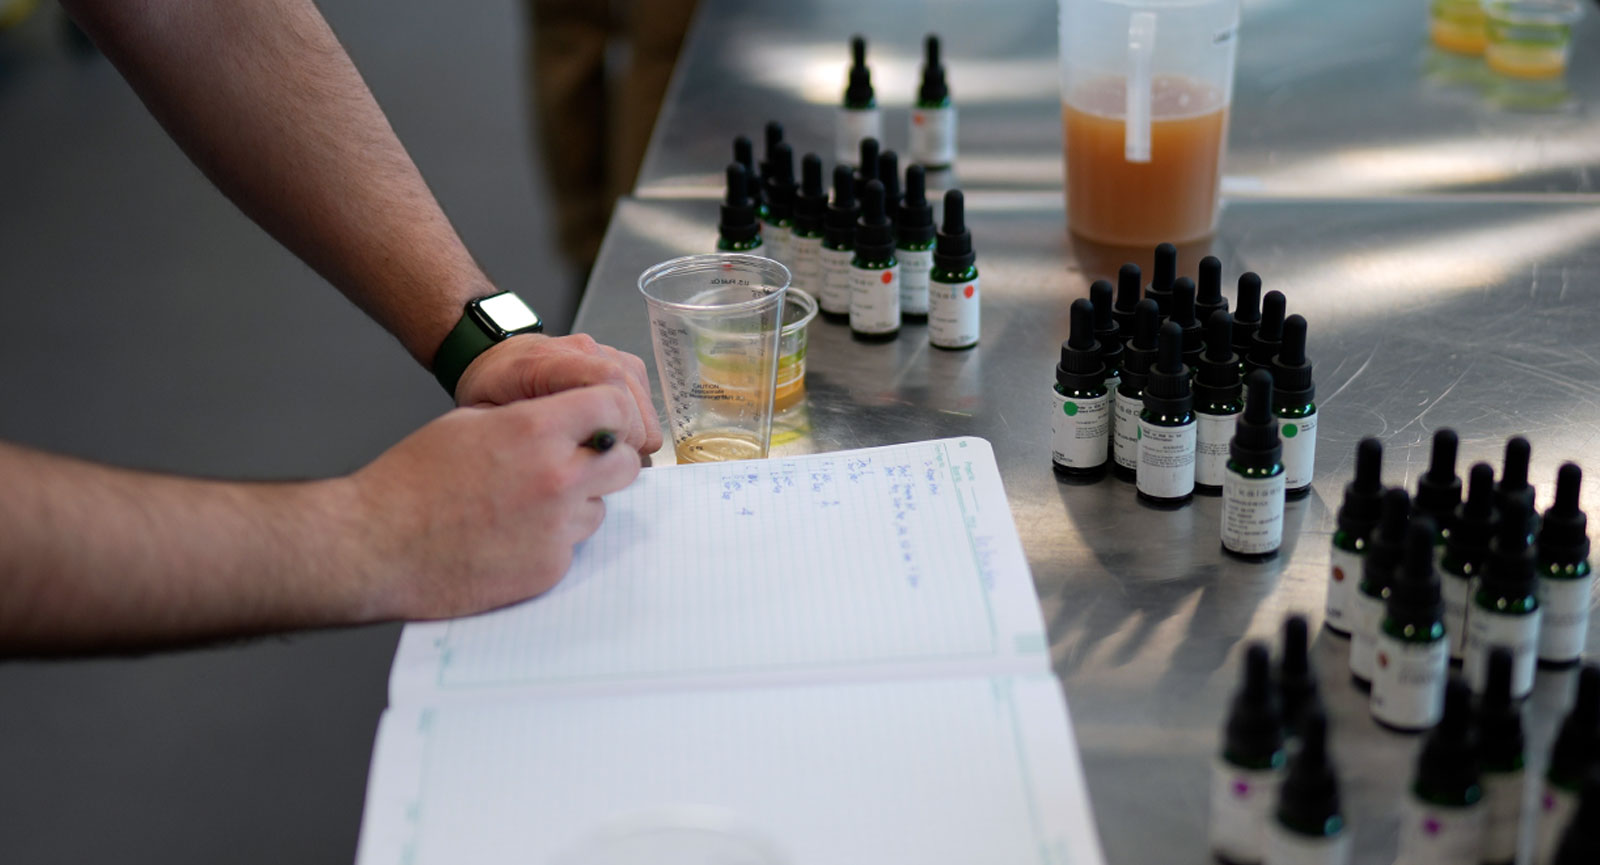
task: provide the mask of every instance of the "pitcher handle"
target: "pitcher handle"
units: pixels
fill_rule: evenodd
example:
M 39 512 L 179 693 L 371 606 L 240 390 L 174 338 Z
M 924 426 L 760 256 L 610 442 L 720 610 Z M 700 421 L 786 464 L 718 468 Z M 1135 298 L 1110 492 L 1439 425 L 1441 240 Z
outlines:
M 1155 12 L 1141 11 L 1131 15 L 1128 33 L 1125 118 L 1125 161 L 1132 163 L 1148 163 L 1151 159 L 1152 62 L 1155 44 L 1157 17 Z

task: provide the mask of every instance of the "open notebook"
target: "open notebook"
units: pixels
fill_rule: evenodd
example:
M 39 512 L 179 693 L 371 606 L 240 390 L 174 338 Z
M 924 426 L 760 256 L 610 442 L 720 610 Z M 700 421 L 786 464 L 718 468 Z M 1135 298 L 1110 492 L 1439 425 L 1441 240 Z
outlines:
M 358 855 L 359 865 L 419 865 L 466 862 L 568 865 L 625 827 L 706 814 L 761 842 L 785 865 L 1016 863 L 1102 865 L 1066 707 L 1049 665 L 1048 646 L 1033 585 L 988 442 L 962 438 L 761 461 L 655 468 L 607 500 L 606 523 L 580 549 L 568 577 L 543 597 L 482 616 L 406 626 L 391 675 L 390 700 L 375 747 Z

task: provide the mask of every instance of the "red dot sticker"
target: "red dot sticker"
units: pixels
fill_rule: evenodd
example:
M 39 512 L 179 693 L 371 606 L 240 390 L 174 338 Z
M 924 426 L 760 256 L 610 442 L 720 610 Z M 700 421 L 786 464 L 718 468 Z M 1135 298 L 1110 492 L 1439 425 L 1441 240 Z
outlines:
M 974 296 L 975 290 L 975 286 L 971 285 L 967 285 L 964 290 L 963 293 L 966 298 L 970 298 Z
M 885 285 L 892 283 L 893 279 L 893 275 L 892 272 L 886 271 L 881 275 L 881 280 Z
M 919 126 L 924 125 L 924 116 L 919 113 L 914 113 L 912 116 L 912 121 L 914 125 Z
M 1342 582 L 1345 580 L 1346 576 L 1342 568 L 1336 566 L 1333 568 L 1332 577 L 1335 582 Z

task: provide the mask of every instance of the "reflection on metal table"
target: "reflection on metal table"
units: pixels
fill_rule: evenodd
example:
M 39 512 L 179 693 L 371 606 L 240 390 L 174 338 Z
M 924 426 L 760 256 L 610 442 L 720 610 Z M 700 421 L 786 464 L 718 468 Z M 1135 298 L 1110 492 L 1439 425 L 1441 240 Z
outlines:
M 1247 269 L 1288 295 L 1290 311 L 1307 316 L 1321 412 L 1316 481 L 1311 497 L 1288 505 L 1283 553 L 1268 564 L 1243 564 L 1220 554 L 1218 499 L 1204 498 L 1170 513 L 1138 506 L 1131 485 L 1112 478 L 1088 487 L 1059 484 L 1050 469 L 1047 396 L 1070 301 L 1107 272 L 1090 250 L 1068 245 L 1059 193 L 974 193 L 966 199 L 986 292 L 981 345 L 964 353 L 930 349 L 921 326 L 907 326 L 895 343 L 855 343 L 843 326 L 812 323 L 807 375 L 809 435 L 775 451 L 829 450 L 942 436 L 977 435 L 992 440 L 1044 608 L 1056 670 L 1065 682 L 1107 855 L 1112 863 L 1205 863 L 1208 775 L 1244 639 L 1275 639 L 1284 614 L 1302 610 L 1320 624 L 1334 513 L 1360 437 L 1377 434 L 1386 443 L 1384 481 L 1413 487 L 1426 462 L 1431 430 L 1448 425 L 1461 433 L 1461 467 L 1482 459 L 1498 466 L 1505 437 L 1521 432 L 1533 441 L 1532 472 L 1541 507 L 1550 504 L 1557 464 L 1586 457 L 1600 430 L 1600 360 L 1592 338 L 1600 313 L 1600 207 L 1589 201 L 1494 203 L 1453 201 L 1340 202 L 1248 201 L 1227 206 L 1212 251 L 1224 261 L 1226 286 Z M 710 248 L 717 211 L 710 201 L 626 200 L 618 207 L 576 327 L 649 359 L 652 350 L 636 279 L 649 264 Z M 1360 863 L 1388 862 L 1395 848 L 1396 802 L 1408 780 L 1418 739 L 1380 731 L 1345 673 L 1346 641 L 1319 630 L 1313 643 Z M 1530 761 L 1540 770 L 1574 675 L 1541 673 L 1529 712 Z M 1600 492 L 1591 481 L 1583 495 L 1586 510 L 1600 510 Z
M 1515 85 L 1488 72 L 1480 60 L 1456 58 L 1428 46 L 1425 1 L 1363 0 L 1334 4 L 1244 0 L 1223 192 L 1230 197 L 1364 197 L 1455 192 L 1600 193 L 1600 58 L 1600 16 L 1591 4 L 1574 28 L 1575 53 L 1564 81 Z M 885 144 L 905 154 L 908 107 L 915 90 L 924 33 L 942 33 L 951 89 L 960 116 L 957 182 L 963 189 L 1061 189 L 1062 173 L 1055 2 L 1020 0 L 1004 4 L 851 2 L 816 0 L 761 4 L 702 0 L 638 181 L 639 197 L 717 196 L 734 134 L 756 136 L 769 118 L 783 122 L 797 155 L 814 150 L 831 164 L 834 115 L 844 87 L 850 34 L 865 34 L 879 104 L 884 107 Z M 1529 102 L 1561 106 L 1537 111 L 1514 107 Z

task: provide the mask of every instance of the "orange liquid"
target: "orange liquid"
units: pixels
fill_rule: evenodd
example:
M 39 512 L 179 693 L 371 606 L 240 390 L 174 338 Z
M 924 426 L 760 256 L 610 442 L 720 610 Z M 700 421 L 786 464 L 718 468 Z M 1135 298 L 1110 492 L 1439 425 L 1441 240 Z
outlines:
M 1080 89 L 1062 109 L 1069 228 L 1074 233 L 1097 242 L 1122 245 L 1147 245 L 1167 241 L 1176 243 L 1203 238 L 1213 231 L 1228 110 L 1218 90 L 1189 80 L 1170 76 L 1156 78 L 1153 89 L 1150 162 L 1133 164 L 1125 160 L 1125 82 L 1120 79 L 1099 79 Z

